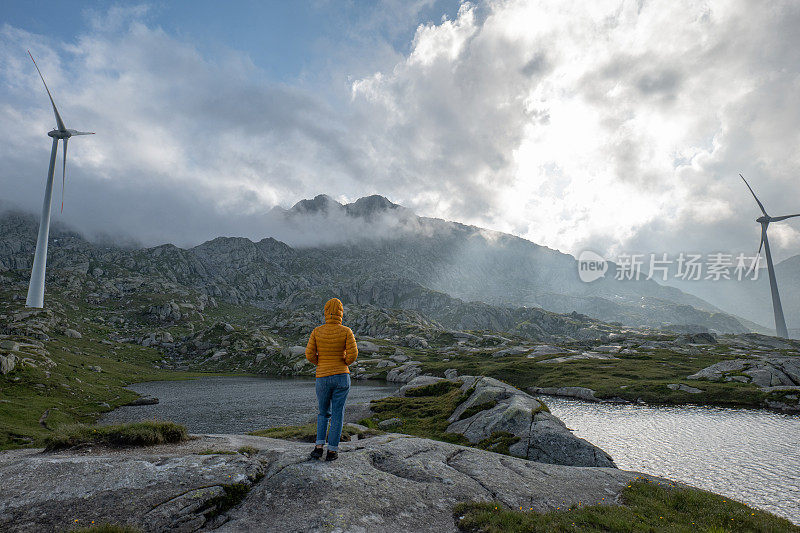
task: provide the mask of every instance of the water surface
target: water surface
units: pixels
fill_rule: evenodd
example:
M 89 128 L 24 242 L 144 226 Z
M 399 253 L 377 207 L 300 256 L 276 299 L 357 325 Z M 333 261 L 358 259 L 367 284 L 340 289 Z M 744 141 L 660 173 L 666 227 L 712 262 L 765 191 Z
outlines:
M 314 379 L 280 379 L 249 377 L 210 377 L 183 381 L 161 381 L 138 383 L 127 387 L 142 395 L 160 398 L 157 405 L 122 407 L 103 415 L 100 420 L 101 425 L 137 421 L 152 419 L 169 420 L 185 425 L 192 433 L 244 433 L 273 426 L 301 424 L 308 422 L 317 412 Z M 367 402 L 373 399 L 385 397 L 397 390 L 397 386 L 380 381 L 367 381 L 352 380 L 352 386 L 347 400 L 348 404 Z
M 598 446 L 611 455 L 620 468 L 639 471 L 680 481 L 727 496 L 785 517 L 800 525 L 800 416 L 780 414 L 763 410 L 748 410 L 695 406 L 658 407 L 626 404 L 601 404 L 554 397 L 542 397 L 552 412 L 579 436 Z

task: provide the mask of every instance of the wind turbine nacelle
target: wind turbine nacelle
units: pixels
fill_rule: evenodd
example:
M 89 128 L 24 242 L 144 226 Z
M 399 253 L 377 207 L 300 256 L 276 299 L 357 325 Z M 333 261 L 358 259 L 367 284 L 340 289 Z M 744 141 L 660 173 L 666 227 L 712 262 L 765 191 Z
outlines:
M 763 216 L 756 219 L 756 222 L 758 222 L 762 224 L 770 222 L 771 218 L 768 216 Z
M 49 136 L 56 139 L 62 139 L 69 138 L 72 136 L 72 132 L 68 130 L 66 131 L 62 131 L 55 129 L 48 132 L 48 136 Z

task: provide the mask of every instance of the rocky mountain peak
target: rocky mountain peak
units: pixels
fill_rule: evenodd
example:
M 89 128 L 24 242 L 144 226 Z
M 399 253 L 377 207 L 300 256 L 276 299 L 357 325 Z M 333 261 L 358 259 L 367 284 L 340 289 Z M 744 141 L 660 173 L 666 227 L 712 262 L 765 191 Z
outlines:
M 370 218 L 377 214 L 392 210 L 404 210 L 405 208 L 392 202 L 385 197 L 380 195 L 372 195 L 363 197 L 352 203 L 347 204 L 344 206 L 348 215 L 356 217 Z
M 344 206 L 326 194 L 321 194 L 311 199 L 304 199 L 299 201 L 290 209 L 290 213 L 307 214 L 312 214 L 321 213 L 326 214 L 332 211 L 341 210 Z

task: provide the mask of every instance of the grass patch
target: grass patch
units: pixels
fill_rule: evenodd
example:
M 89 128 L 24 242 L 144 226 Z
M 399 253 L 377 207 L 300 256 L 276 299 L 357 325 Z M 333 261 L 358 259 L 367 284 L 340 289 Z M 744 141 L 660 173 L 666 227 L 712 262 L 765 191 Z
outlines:
M 636 480 L 623 490 L 621 497 L 621 505 L 606 505 L 574 506 L 567 510 L 555 510 L 544 513 L 531 511 L 506 509 L 501 503 L 470 502 L 457 505 L 453 510 L 457 525 L 462 531 L 494 533 L 507 532 L 670 532 L 704 531 L 709 532 L 799 532 L 799 528 L 787 520 L 718 495 L 696 489 L 678 488 L 668 485 Z
M 460 416 L 458 420 L 463 420 L 469 418 L 482 411 L 491 409 L 495 407 L 499 403 L 495 400 L 485 402 L 483 403 L 474 405 L 465 410 Z
M 145 446 L 169 443 L 178 443 L 188 440 L 188 433 L 185 427 L 171 422 L 148 421 L 108 426 L 89 426 L 82 424 L 76 424 L 61 427 L 46 439 L 45 450 L 50 451 L 63 449 L 86 444 L 100 444 L 114 446 Z
M 142 533 L 142 530 L 132 526 L 116 524 L 106 523 L 98 525 L 70 530 L 71 533 Z
M 435 355 L 415 357 L 423 363 L 423 371 L 442 376 L 446 369 L 453 368 L 463 375 L 483 375 L 493 377 L 523 390 L 529 387 L 556 387 L 577 386 L 591 388 L 599 398 L 619 398 L 635 402 L 639 400 L 653 404 L 696 404 L 735 407 L 764 407 L 768 395 L 751 383 L 689 380 L 685 378 L 715 363 L 740 357 L 730 353 L 728 348 L 720 346 L 695 355 L 689 355 L 666 349 L 643 351 L 635 355 L 620 355 L 614 360 L 577 360 L 559 364 L 539 364 L 546 356 L 530 359 L 525 355 L 513 355 L 493 360 L 481 354 L 462 353 L 456 358 L 445 362 Z M 683 383 L 703 390 L 698 394 L 690 394 L 684 391 L 666 388 L 669 383 Z
M 237 452 L 240 454 L 250 456 L 255 455 L 260 451 L 256 448 L 251 446 L 243 446 L 239 448 L 238 448 Z
M 250 435 L 306 442 L 312 443 L 316 442 L 316 423 L 292 426 L 281 426 L 250 432 Z M 354 435 L 361 439 L 383 434 L 385 432 L 371 428 L 364 430 L 360 429 L 350 424 L 345 424 L 342 431 L 341 442 L 349 442 Z
M 434 396 L 441 396 L 449 392 L 454 388 L 460 387 L 460 383 L 449 381 L 439 381 L 431 384 L 410 388 L 405 391 L 405 396 L 411 398 L 415 397 Z
M 463 393 L 460 389 L 461 383 L 450 381 L 443 381 L 433 384 L 409 389 L 406 393 L 412 392 L 411 397 L 390 397 L 371 401 L 371 408 L 375 415 L 368 423 L 377 425 L 380 421 L 392 418 L 398 418 L 402 419 L 402 424 L 394 428 L 393 431 L 453 443 L 470 445 L 466 438 L 458 434 L 450 434 L 445 431 L 449 424 L 447 420 L 459 404 L 463 403 L 470 395 L 470 391 Z
M 520 437 L 514 435 L 508 432 L 501 431 L 499 432 L 493 432 L 490 437 L 481 441 L 474 446 L 478 448 L 508 455 L 511 454 L 509 450 L 510 446 L 520 441 Z

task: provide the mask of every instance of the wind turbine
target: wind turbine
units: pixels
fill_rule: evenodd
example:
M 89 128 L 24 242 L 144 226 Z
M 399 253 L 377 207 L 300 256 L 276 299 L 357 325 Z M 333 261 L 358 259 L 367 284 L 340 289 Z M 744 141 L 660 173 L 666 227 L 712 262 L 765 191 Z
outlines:
M 40 76 L 50 99 L 55 116 L 57 128 L 47 133 L 53 140 L 48 173 L 37 241 L 26 303 L 26 307 L 42 308 L 44 301 L 44 289 L 50 219 L 52 190 L 53 186 L 54 170 L 57 152 L 58 140 L 63 139 L 64 148 L 62 174 L 62 200 L 61 209 L 63 213 L 63 190 L 65 179 L 67 144 L 69 138 L 73 136 L 94 134 L 91 132 L 81 132 L 66 128 L 40 70 L 29 50 L 28 52 Z
M 763 205 L 757 197 L 747 181 L 741 174 L 739 174 L 755 199 L 763 215 L 755 220 L 761 224 L 761 241 L 757 255 L 760 254 L 763 245 L 766 257 L 772 298 L 776 332 L 778 337 L 788 338 L 788 332 L 778 291 L 774 268 L 767 233 L 768 226 L 772 222 L 778 222 L 790 218 L 800 216 L 800 214 L 789 215 L 774 217 L 768 215 Z

